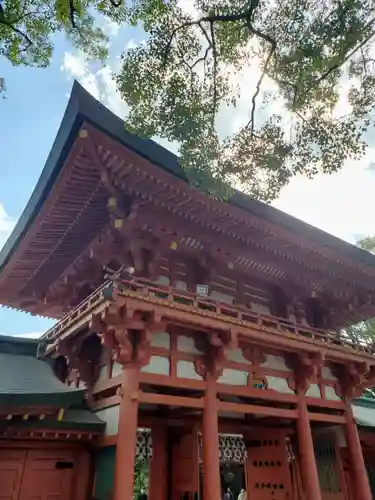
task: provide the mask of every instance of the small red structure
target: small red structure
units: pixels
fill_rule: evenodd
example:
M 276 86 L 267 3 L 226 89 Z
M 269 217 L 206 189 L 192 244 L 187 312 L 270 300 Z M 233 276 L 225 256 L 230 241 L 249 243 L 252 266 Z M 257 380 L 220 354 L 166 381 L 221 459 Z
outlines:
M 71 387 L 85 388 L 90 411 L 107 424 L 93 461 L 94 495 L 99 499 L 132 500 L 135 460 L 149 460 L 149 497 L 153 500 L 220 499 L 226 486 L 236 492 L 245 487 L 249 500 L 370 500 L 372 496 L 356 421 L 368 433 L 375 420 L 375 412 L 353 399 L 375 383 L 375 359 L 370 346 L 352 342 L 339 332 L 347 324 L 374 315 L 375 257 L 279 211 L 236 192 L 226 202 L 211 199 L 189 186 L 175 156 L 156 144 L 126 133 L 122 122 L 75 84 L 63 122 L 44 170 L 28 206 L 0 256 L 0 303 L 60 320 L 43 337 L 46 358 L 59 367 L 58 377 Z M 30 486 L 31 496 L 38 496 L 37 486 Z M 86 487 L 91 488 L 91 479 L 86 475 Z M 372 453 L 365 452 L 370 467 Z M 133 267 L 133 275 L 122 271 Z M 66 441 L 76 442 L 73 434 Z

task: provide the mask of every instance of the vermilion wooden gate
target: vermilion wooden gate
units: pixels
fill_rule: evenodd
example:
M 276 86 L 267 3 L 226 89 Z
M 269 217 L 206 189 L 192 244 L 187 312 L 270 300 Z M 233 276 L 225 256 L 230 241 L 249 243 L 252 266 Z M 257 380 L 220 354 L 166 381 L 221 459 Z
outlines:
M 245 440 L 247 451 L 247 462 L 246 467 L 248 500 L 292 500 L 292 491 L 286 440 L 286 435 L 283 431 L 268 429 L 257 429 L 245 436 Z
M 193 499 L 195 494 L 199 492 L 199 475 L 198 452 L 198 437 L 197 432 L 190 430 L 183 433 L 174 433 L 172 439 L 172 475 L 171 479 L 172 483 L 172 500 L 180 500 L 183 498 Z

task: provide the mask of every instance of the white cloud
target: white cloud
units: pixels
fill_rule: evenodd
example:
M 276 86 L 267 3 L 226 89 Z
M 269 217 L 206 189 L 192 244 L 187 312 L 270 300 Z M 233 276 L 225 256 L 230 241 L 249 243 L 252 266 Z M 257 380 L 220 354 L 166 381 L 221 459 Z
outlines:
M 94 97 L 99 100 L 118 116 L 125 118 L 127 111 L 127 106 L 122 100 L 118 91 L 117 92 L 116 84 L 112 76 L 116 69 L 114 64 L 111 66 L 107 65 L 97 70 L 92 70 L 89 64 L 81 52 L 76 51 L 75 53 L 67 52 L 64 55 L 61 67 L 61 71 L 67 75 L 69 79 L 77 79 L 85 89 Z M 115 64 L 119 64 L 118 60 Z
M 124 119 L 128 111 L 128 107 L 122 99 L 117 89 L 116 84 L 113 77 L 114 68 L 108 67 L 110 66 L 106 66 L 100 70 L 95 74 L 101 93 L 101 99 L 106 106 L 113 112 L 120 117 Z
M 97 99 L 99 98 L 99 88 L 94 74 L 89 71 L 88 63 L 82 53 L 77 51 L 75 54 L 68 52 L 64 53 L 63 62 L 61 66 L 61 71 L 65 73 L 70 77 L 76 79 Z
M 106 35 L 111 38 L 113 38 L 117 36 L 119 32 L 121 27 L 118 23 L 105 19 L 103 25 L 103 30 Z
M 0 203 L 0 249 L 2 248 L 14 227 L 16 221 L 8 215 L 3 205 L 3 204 Z
M 362 236 L 375 234 L 375 221 L 373 215 L 375 211 L 375 173 L 367 168 L 370 163 L 375 161 L 375 149 L 369 149 L 365 158 L 357 162 L 348 162 L 339 173 L 331 175 L 320 175 L 312 180 L 300 177 L 293 179 L 287 187 L 283 189 L 281 195 L 273 205 L 312 225 L 353 243 Z

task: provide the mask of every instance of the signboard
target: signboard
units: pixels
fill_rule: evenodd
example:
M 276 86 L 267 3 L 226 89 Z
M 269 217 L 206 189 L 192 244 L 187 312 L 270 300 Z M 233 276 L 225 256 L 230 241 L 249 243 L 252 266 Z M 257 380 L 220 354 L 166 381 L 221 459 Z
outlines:
M 196 293 L 197 295 L 207 297 L 208 295 L 208 285 L 197 284 L 196 287 Z

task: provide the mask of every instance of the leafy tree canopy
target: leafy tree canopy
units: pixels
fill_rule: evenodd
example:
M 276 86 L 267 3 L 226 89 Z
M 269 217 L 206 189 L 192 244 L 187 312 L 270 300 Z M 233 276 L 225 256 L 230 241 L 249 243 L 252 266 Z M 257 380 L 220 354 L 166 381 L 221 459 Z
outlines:
M 129 108 L 127 127 L 148 137 L 158 136 L 179 144 L 182 163 L 193 184 L 210 193 L 223 193 L 228 185 L 240 186 L 255 197 L 269 201 L 277 196 L 281 188 L 297 173 L 312 177 L 320 172 L 331 173 L 339 170 L 346 159 L 358 159 L 365 151 L 364 133 L 373 122 L 372 112 L 375 100 L 375 57 L 371 54 L 375 30 L 375 3 L 370 0 L 184 0 L 3 0 L 0 15 L 0 50 L 12 63 L 45 66 L 51 57 L 55 32 L 64 32 L 74 44 L 92 57 L 105 57 L 107 40 L 96 22 L 98 12 L 117 22 L 141 27 L 148 37 L 145 42 L 123 54 L 122 67 L 116 78 L 118 87 Z M 218 117 L 226 108 L 237 106 L 245 94 L 250 102 L 247 120 L 226 137 L 218 132 Z M 341 86 L 347 89 L 348 108 L 343 116 L 338 113 Z
M 107 0 L 0 0 L 0 55 L 6 58 L 14 66 L 24 65 L 45 68 L 50 62 L 57 34 L 63 33 L 75 47 L 81 50 L 90 58 L 104 60 L 107 55 L 108 47 L 108 38 L 100 24 L 100 14 L 112 21 L 120 23 L 125 21 L 124 13 L 125 6 L 115 1 Z M 4 79 L 0 77 L 0 91 L 5 89 Z
M 373 0 L 194 0 L 195 14 L 188 15 L 177 1 L 137 0 L 128 8 L 128 19 L 132 24 L 141 23 L 148 36 L 146 43 L 124 53 L 122 70 L 117 77 L 118 88 L 130 108 L 128 123 L 137 131 L 149 136 L 157 135 L 178 143 L 183 163 L 194 183 L 208 190 L 212 189 L 212 175 L 218 183 L 241 185 L 254 196 L 270 202 L 291 177 L 299 173 L 312 177 L 319 172 L 331 173 L 340 169 L 345 159 L 358 159 L 364 151 L 363 133 L 372 121 L 371 114 L 375 100 L 375 69 L 371 51 L 375 30 L 375 5 Z M 242 93 L 250 94 L 249 120 L 227 137 L 220 137 L 216 127 L 218 113 L 225 106 L 236 106 Z M 343 78 L 348 79 L 350 108 L 345 116 L 335 115 Z M 255 70 L 241 88 L 238 83 L 243 70 L 250 67 Z M 265 77 L 274 84 L 263 94 Z M 249 88 L 256 88 L 251 95 Z

